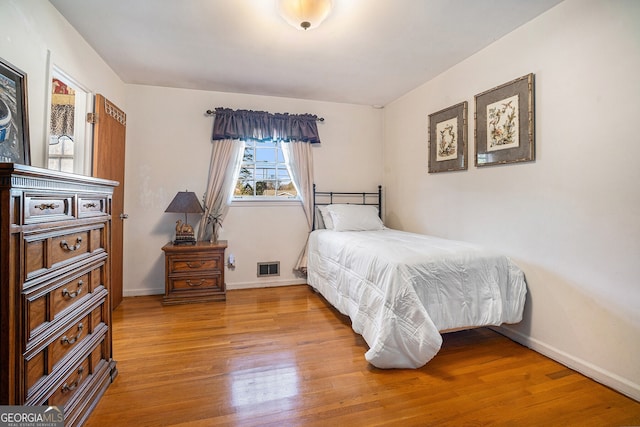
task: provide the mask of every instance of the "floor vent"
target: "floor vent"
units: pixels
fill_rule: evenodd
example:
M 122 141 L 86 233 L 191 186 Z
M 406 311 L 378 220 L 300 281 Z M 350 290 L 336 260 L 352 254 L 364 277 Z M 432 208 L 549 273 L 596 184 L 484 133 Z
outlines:
M 259 262 L 257 265 L 257 277 L 274 276 L 279 276 L 280 264 L 279 260 L 274 262 Z

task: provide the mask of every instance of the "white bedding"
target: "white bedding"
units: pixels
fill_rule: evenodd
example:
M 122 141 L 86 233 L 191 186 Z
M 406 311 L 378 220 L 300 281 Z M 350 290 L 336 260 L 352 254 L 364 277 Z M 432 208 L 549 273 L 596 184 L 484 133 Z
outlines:
M 340 312 L 350 317 L 353 330 L 362 335 L 369 347 L 364 357 L 378 368 L 419 368 L 432 359 L 439 350 L 442 342 L 440 331 L 463 328 L 519 322 L 522 316 L 526 292 L 526 286 L 523 272 L 505 256 L 489 252 L 475 245 L 389 229 L 377 231 L 340 232 L 328 230 L 316 230 L 311 233 L 308 249 L 308 283 L 319 292 Z

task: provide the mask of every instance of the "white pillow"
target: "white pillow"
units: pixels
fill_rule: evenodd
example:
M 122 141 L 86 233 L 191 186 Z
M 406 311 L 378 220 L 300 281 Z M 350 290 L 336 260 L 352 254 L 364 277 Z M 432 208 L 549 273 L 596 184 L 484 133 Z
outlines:
M 385 228 L 383 223 L 378 215 L 378 210 L 376 206 L 370 205 L 342 204 L 334 204 L 327 207 L 333 222 L 333 229 L 336 231 L 358 231 L 381 230 Z
M 333 230 L 334 226 L 328 207 L 329 206 L 318 206 L 318 209 L 320 213 L 324 226 L 325 229 Z

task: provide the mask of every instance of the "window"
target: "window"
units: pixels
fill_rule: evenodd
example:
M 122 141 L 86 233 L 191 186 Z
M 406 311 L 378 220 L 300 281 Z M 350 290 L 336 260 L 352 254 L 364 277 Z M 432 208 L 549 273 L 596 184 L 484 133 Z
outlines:
M 74 172 L 74 141 L 72 135 L 52 135 L 50 137 L 48 159 L 48 168 L 51 169 L 68 172 Z
M 90 162 L 85 162 L 85 156 L 90 155 L 90 150 L 85 150 L 86 123 L 84 119 L 87 114 L 89 93 L 55 66 L 52 71 L 51 88 L 51 116 L 49 126 L 49 140 L 47 156 L 48 168 L 67 172 L 86 173 L 85 163 L 90 166 Z
M 234 191 L 234 200 L 248 199 L 289 200 L 298 198 L 298 193 L 291 178 L 286 160 L 280 142 L 274 141 L 267 141 L 247 140 L 245 144 L 244 153 L 242 158 L 238 177 Z

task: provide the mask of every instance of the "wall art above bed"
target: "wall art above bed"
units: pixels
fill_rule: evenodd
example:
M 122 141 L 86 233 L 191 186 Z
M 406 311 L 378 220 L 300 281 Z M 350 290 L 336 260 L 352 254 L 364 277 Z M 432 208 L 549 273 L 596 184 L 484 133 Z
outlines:
M 429 137 L 428 172 L 431 173 L 448 171 L 467 170 L 467 115 L 468 103 L 465 101 L 453 106 L 429 115 Z
M 491 165 L 531 161 L 535 160 L 534 119 L 534 74 L 529 74 L 479 94 L 475 96 L 475 165 L 479 167 Z

